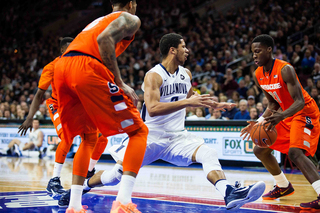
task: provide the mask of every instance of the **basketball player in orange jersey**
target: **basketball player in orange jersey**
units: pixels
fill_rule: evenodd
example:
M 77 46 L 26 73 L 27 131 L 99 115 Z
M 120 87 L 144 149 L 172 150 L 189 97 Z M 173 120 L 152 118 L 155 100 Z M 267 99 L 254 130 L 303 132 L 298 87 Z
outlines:
M 261 148 L 257 146 L 254 147 L 254 153 L 261 161 L 265 167 L 274 177 L 277 184 L 273 190 L 263 196 L 263 199 L 274 199 L 293 194 L 294 190 L 281 170 L 277 162 L 275 157 L 271 154 L 273 150 L 277 150 L 288 155 L 290 159 L 300 170 L 312 185 L 318 196 L 317 200 L 307 203 L 300 203 L 301 209 L 320 209 L 320 177 L 314 165 L 307 157 L 309 155 L 313 156 L 316 152 L 319 136 L 319 110 L 316 103 L 302 87 L 293 67 L 288 63 L 282 60 L 274 59 L 272 54 L 274 45 L 273 39 L 268 35 L 260 35 L 253 39 L 251 47 L 254 61 L 258 66 L 253 76 L 256 85 L 260 87 L 269 101 L 267 109 L 261 117 L 255 122 L 249 122 L 249 125 L 241 131 L 241 136 L 244 135 L 244 139 L 249 139 L 250 135 L 250 131 L 255 123 L 266 121 L 269 125 L 266 130 L 276 128 L 278 134 L 276 142 L 268 148 Z
M 113 12 L 108 15 L 98 18 L 91 23 L 79 34 L 69 46 L 64 54 L 56 63 L 54 77 L 58 98 L 60 118 L 66 141 L 72 140 L 77 135 L 81 135 L 87 140 L 81 143 L 73 161 L 73 175 L 69 207 L 66 212 L 86 212 L 82 207 L 81 200 L 83 185 L 87 172 L 89 160 L 96 141 L 91 138 L 96 135 L 97 128 L 105 137 L 121 133 L 127 133 L 130 139 L 123 163 L 123 174 L 117 198 L 113 203 L 111 212 L 139 212 L 136 207 L 131 201 L 131 196 L 136 176 L 141 166 L 145 151 L 148 129 L 140 117 L 140 113 L 135 106 L 138 98 L 133 89 L 124 83 L 121 77 L 116 58 L 124 51 L 132 41 L 141 24 L 140 19 L 135 15 L 137 4 L 135 0 L 112 0 Z
M 53 79 L 54 69 L 55 62 L 61 57 L 57 57 L 56 59 L 45 66 L 42 72 L 39 82 L 39 88 L 31 104 L 29 113 L 26 119 L 23 124 L 19 128 L 19 132 L 21 132 L 21 135 L 25 135 L 28 129 L 32 127 L 33 116 L 39 108 L 39 106 L 42 102 L 44 94 L 48 88 L 51 83 L 52 89 L 52 93 L 51 98 L 46 100 L 46 104 L 50 112 L 50 116 L 53 123 L 56 129 L 57 134 L 61 140 L 57 148 L 55 156 L 55 161 L 53 173 L 53 177 L 49 181 L 46 191 L 54 197 L 61 195 L 64 191 L 60 181 L 60 174 L 68 152 L 69 152 L 72 142 L 66 143 L 62 129 L 58 112 L 57 110 L 58 108 L 57 96 Z M 88 178 L 94 175 L 94 167 L 97 162 L 103 153 L 108 141 L 104 136 L 99 137 L 99 140 L 97 134 L 97 139 L 98 141 L 91 156 L 89 170 L 87 176 Z M 60 45 L 60 51 L 62 55 L 66 50 L 69 45 L 73 40 L 74 38 L 66 37 L 61 40 Z

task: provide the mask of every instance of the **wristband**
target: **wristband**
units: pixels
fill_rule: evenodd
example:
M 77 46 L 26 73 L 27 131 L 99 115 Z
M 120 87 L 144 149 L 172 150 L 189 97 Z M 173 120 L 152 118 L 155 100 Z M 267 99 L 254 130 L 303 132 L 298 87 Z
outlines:
M 266 119 L 262 116 L 258 118 L 257 121 L 259 123 L 264 121 Z

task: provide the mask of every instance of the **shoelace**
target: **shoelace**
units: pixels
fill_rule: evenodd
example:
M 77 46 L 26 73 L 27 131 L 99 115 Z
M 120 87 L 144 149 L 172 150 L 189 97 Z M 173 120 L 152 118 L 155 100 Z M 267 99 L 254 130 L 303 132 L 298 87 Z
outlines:
M 133 203 L 129 203 L 127 206 L 128 209 L 132 211 L 133 211 L 137 212 L 135 211 L 141 212 L 139 211 L 138 211 L 136 207 L 137 207 L 137 205 Z

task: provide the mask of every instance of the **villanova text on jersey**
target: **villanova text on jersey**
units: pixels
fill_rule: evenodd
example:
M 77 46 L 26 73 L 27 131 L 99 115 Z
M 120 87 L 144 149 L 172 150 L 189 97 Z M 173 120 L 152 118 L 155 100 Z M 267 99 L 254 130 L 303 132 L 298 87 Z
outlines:
M 187 85 L 184 83 L 175 83 L 167 85 L 166 85 L 160 89 L 160 96 L 165 96 L 173 94 L 179 94 L 177 93 L 187 94 L 188 92 Z

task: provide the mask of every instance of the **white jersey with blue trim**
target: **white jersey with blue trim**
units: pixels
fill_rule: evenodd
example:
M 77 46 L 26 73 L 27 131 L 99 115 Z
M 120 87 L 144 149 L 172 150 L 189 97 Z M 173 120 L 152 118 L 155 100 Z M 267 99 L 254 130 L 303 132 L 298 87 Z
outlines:
M 191 80 L 189 75 L 184 67 L 180 66 L 178 68 L 174 74 L 170 74 L 165 68 L 162 64 L 158 64 L 147 72 L 154 72 L 160 75 L 162 79 L 162 84 L 160 87 L 160 102 L 173 102 L 181 100 L 186 99 L 189 91 L 191 88 Z M 148 128 L 153 129 L 160 129 L 166 131 L 179 131 L 184 130 L 185 126 L 185 120 L 186 110 L 182 109 L 172 113 L 164 115 L 150 117 L 145 105 L 142 106 L 141 116 Z M 144 83 L 141 88 L 144 90 Z

